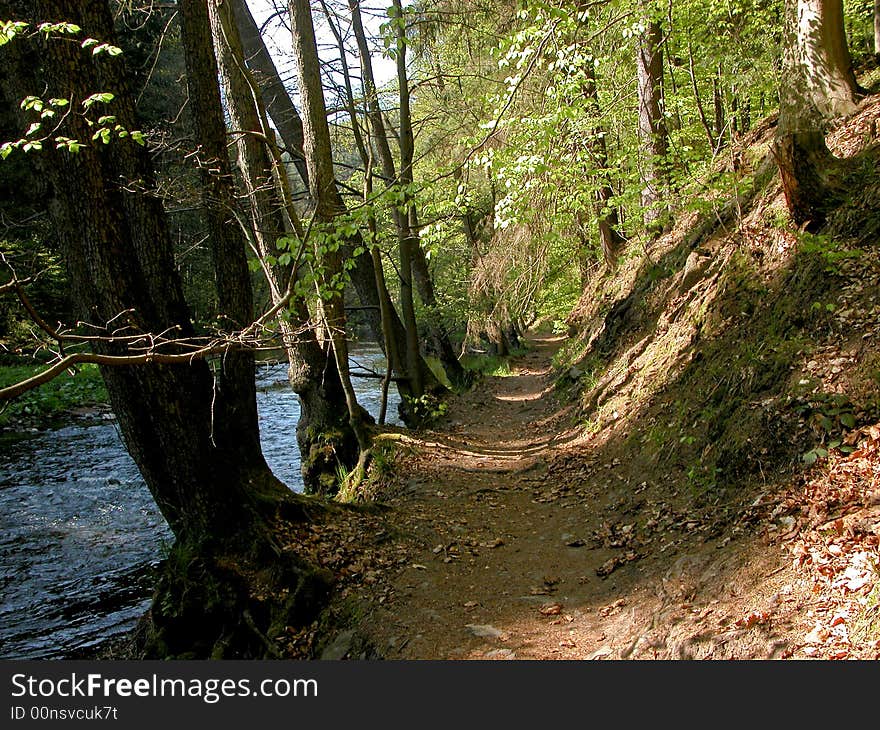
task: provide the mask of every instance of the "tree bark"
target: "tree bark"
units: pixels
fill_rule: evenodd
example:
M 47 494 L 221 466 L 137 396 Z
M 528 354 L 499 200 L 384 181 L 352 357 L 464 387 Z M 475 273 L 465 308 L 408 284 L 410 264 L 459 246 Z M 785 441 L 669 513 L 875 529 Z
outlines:
M 331 353 L 319 344 L 304 301 L 298 297 L 288 308 L 290 316 L 279 316 L 278 323 L 288 359 L 290 384 L 299 397 L 300 415 L 296 432 L 301 458 L 301 472 L 306 492 L 327 494 L 336 491 L 338 466 L 350 471 L 358 462 L 358 442 L 346 418 L 347 404 L 338 371 Z M 240 173 L 249 202 L 253 241 L 256 252 L 263 261 L 280 254 L 276 244 L 286 233 L 283 193 L 279 193 L 267 145 L 264 125 L 256 103 L 263 93 L 244 62 L 244 51 L 228 3 L 211 3 L 211 24 L 231 126 L 237 131 L 236 144 Z M 292 263 L 285 266 L 264 265 L 263 271 L 268 283 L 273 306 L 281 302 L 295 272 Z
M 330 134 L 322 86 L 319 60 L 309 0 L 291 0 L 290 5 L 293 46 L 303 107 L 304 151 L 312 187 L 315 221 L 329 228 L 326 232 L 331 239 L 335 234 L 329 229 L 338 215 L 346 211 L 337 190 L 333 164 Z M 369 450 L 370 440 L 364 426 L 364 412 L 357 402 L 349 373 L 347 336 L 343 294 L 337 283 L 343 274 L 343 257 L 339 244 L 328 241 L 316 245 L 316 259 L 321 287 L 321 299 L 327 331 L 346 402 L 350 426 L 356 436 L 362 456 Z
M 377 95 L 371 57 L 361 17 L 359 0 L 349 0 L 353 28 L 360 56 L 366 108 L 372 141 L 377 152 L 385 185 L 390 186 L 397 182 L 403 183 L 404 167 L 408 170 L 409 182 L 412 183 L 412 162 L 413 146 L 409 83 L 405 65 L 406 45 L 405 34 L 401 43 L 400 33 L 405 33 L 405 29 L 398 29 L 398 52 L 403 54 L 398 59 L 398 80 L 400 100 L 400 119 L 401 131 L 397 138 L 401 160 L 401 177 L 399 177 L 389 143 L 387 130 Z M 405 214 L 394 208 L 391 213 L 398 233 L 400 255 L 405 258 L 411 274 L 409 283 L 401 282 L 401 305 L 405 328 L 409 331 L 406 295 L 412 292 L 413 284 L 429 314 L 436 312 L 438 306 L 433 279 L 420 241 L 418 218 L 413 205 Z M 437 354 L 450 382 L 463 386 L 469 377 L 455 354 L 447 331 L 439 321 L 428 321 L 425 325 L 433 352 Z
M 226 142 L 226 131 L 217 82 L 217 66 L 212 45 L 206 0 L 180 0 L 178 5 L 189 92 L 189 107 L 197 144 L 195 158 L 199 169 L 203 209 L 214 268 L 221 323 L 231 331 L 241 329 L 254 320 L 250 275 L 247 264 L 245 240 L 235 218 L 236 196 Z M 223 447 L 234 451 L 244 463 L 253 462 L 257 468 L 266 468 L 259 442 L 253 352 L 232 352 L 223 358 L 218 377 L 218 407 L 229 410 L 222 422 L 242 419 L 234 438 L 223 438 Z
M 795 46 L 796 62 L 803 67 L 804 73 L 800 82 L 805 85 L 803 92 L 823 117 L 827 119 L 848 115 L 855 110 L 860 93 L 855 77 L 845 35 L 842 0 L 797 0 Z
M 269 85 L 273 107 L 267 108 L 286 146 L 291 149 L 293 158 L 303 160 L 297 166 L 304 180 L 309 177 L 302 147 L 302 119 L 287 93 L 279 93 L 284 87 L 272 60 L 263 51 L 264 47 L 258 33 L 255 37 L 253 32 L 256 27 L 251 16 L 240 13 L 243 0 L 234 0 L 238 12 L 236 17 L 238 28 L 244 32 L 244 41 L 250 40 L 253 45 L 247 45 L 244 52 L 248 56 L 254 55 L 254 69 L 273 81 Z M 389 313 L 387 324 L 393 332 L 392 340 L 400 350 L 395 357 L 401 363 L 405 361 L 404 343 L 405 331 L 399 316 L 390 299 L 383 301 L 375 286 L 376 278 L 372 257 L 353 254 L 360 244 L 357 235 L 352 241 L 342 241 L 342 253 L 347 260 L 355 262 L 350 272 L 351 281 L 364 308 L 364 317 L 375 340 L 384 348 L 385 340 L 382 327 L 381 311 L 385 307 Z M 426 364 L 422 361 L 423 378 L 431 390 L 442 389 L 442 385 L 436 379 Z M 401 396 L 410 396 L 407 374 L 399 371 L 397 383 Z M 337 190 L 336 195 L 338 205 L 345 207 Z
M 243 48 L 243 53 L 247 67 L 251 70 L 262 94 L 266 109 L 275 125 L 287 151 L 291 157 L 305 186 L 309 187 L 308 171 L 303 154 L 303 129 L 302 120 L 291 100 L 245 0 L 231 0 L 235 23 Z
M 782 79 L 780 86 L 780 112 L 773 152 L 777 162 L 788 209 L 795 225 L 816 229 L 821 226 L 834 189 L 833 177 L 839 163 L 828 150 L 825 140 L 826 115 L 840 100 L 838 93 L 841 87 L 829 88 L 816 74 L 824 76 L 828 69 L 818 69 L 816 61 L 822 54 L 812 46 L 834 33 L 820 26 L 826 22 L 835 22 L 836 14 L 811 15 L 811 6 L 817 5 L 813 0 L 786 0 L 784 8 Z M 805 35 L 805 18 L 813 18 L 810 25 Z M 825 89 L 832 97 L 823 96 L 819 89 Z
M 642 152 L 640 165 L 643 188 L 641 192 L 641 203 L 644 209 L 643 219 L 646 226 L 653 227 L 664 214 L 668 207 L 664 200 L 667 190 L 666 156 L 668 151 L 668 134 L 662 110 L 662 80 L 663 68 L 662 45 L 662 30 L 660 22 L 655 20 L 646 20 L 646 29 L 639 40 L 637 52 L 638 103 L 639 132 Z
M 618 207 L 612 204 L 614 193 L 609 171 L 607 146 L 604 127 L 597 122 L 590 130 L 589 148 L 596 173 L 595 209 L 600 245 L 606 265 L 610 268 L 615 267 L 621 249 L 626 242 L 626 238 L 620 233 L 620 227 Z M 586 80 L 584 94 L 588 102 L 587 111 L 595 120 L 602 119 L 595 70 L 591 62 L 584 67 Z M 581 271 L 582 285 L 586 285 L 586 271 L 582 264 Z

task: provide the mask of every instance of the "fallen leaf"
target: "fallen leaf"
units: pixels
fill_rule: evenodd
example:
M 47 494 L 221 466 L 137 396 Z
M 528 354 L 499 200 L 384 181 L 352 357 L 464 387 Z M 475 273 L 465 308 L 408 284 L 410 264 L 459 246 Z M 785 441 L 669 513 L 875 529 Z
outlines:
M 770 611 L 765 611 L 761 612 L 752 612 L 749 615 L 734 622 L 737 627 L 746 629 L 765 623 L 770 619 L 771 613 Z
M 609 559 L 598 568 L 596 570 L 597 575 L 601 577 L 606 577 L 623 564 L 625 564 L 626 560 L 620 556 L 616 556 Z

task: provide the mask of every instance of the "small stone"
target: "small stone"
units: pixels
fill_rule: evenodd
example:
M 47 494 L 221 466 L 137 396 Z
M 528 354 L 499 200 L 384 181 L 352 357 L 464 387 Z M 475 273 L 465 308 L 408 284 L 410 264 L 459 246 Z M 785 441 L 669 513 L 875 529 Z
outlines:
M 344 631 L 339 634 L 330 645 L 325 648 L 321 655 L 321 660 L 339 660 L 344 659 L 351 649 L 354 637 L 354 631 Z
M 465 627 L 469 632 L 475 636 L 483 638 L 497 638 L 501 639 L 507 637 L 507 633 L 491 625 L 467 624 Z

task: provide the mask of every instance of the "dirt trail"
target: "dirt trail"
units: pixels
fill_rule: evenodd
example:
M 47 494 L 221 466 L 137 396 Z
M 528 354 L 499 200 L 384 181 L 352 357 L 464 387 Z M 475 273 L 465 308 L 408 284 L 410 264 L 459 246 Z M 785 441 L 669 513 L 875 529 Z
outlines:
M 805 600 L 794 585 L 787 551 L 747 534 L 742 524 L 704 519 L 673 500 L 681 494 L 658 474 L 633 473 L 624 454 L 597 453 L 557 402 L 552 386 L 550 360 L 563 338 L 533 335 L 527 353 L 513 361 L 511 376 L 487 378 L 478 388 L 451 401 L 445 429 L 420 433 L 412 449 L 403 449 L 396 466 L 402 474 L 399 491 L 386 500 L 393 511 L 387 517 L 401 536 L 393 548 L 407 555 L 395 568 L 376 571 L 361 588 L 355 633 L 387 659 L 755 658 L 792 656 L 799 646 L 796 638 L 809 630 L 799 617 Z M 356 655 L 350 630 L 342 634 L 325 656 Z

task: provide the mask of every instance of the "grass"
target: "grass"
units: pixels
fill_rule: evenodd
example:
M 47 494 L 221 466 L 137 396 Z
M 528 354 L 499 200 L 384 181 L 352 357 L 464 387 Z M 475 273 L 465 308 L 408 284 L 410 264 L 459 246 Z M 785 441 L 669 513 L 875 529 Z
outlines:
M 509 362 L 510 358 L 523 354 L 526 350 L 516 350 L 507 356 L 503 356 L 483 354 L 471 354 L 465 355 L 461 358 L 461 362 L 464 368 L 470 372 L 478 373 L 485 376 L 502 377 L 509 377 L 514 375 Z
M 109 402 L 109 398 L 97 366 L 90 364 L 85 364 L 78 367 L 75 374 L 65 373 L 51 381 L 18 397 L 0 406 L 0 427 L 23 423 L 42 425 L 61 417 L 73 408 L 92 406 Z M 35 365 L 0 366 L 0 388 L 4 388 L 26 379 L 43 370 L 45 366 Z

